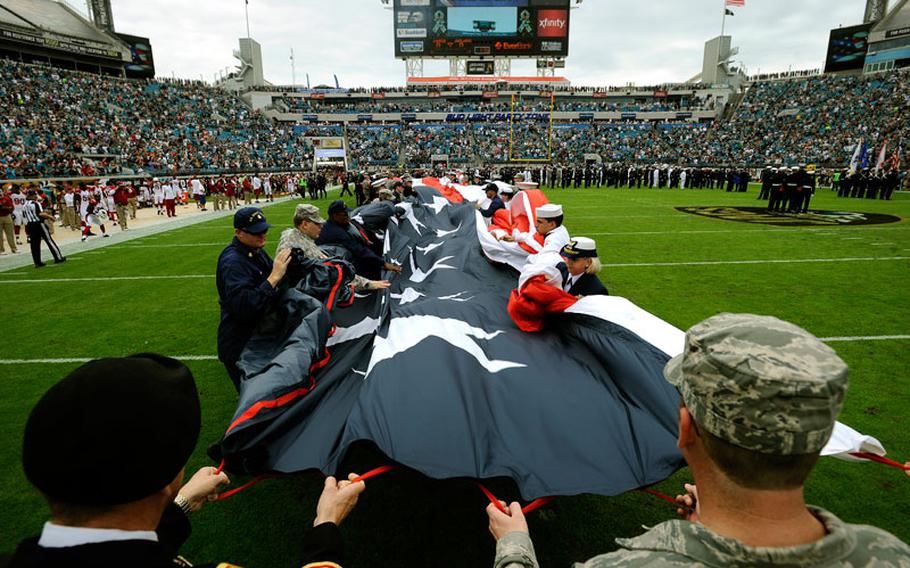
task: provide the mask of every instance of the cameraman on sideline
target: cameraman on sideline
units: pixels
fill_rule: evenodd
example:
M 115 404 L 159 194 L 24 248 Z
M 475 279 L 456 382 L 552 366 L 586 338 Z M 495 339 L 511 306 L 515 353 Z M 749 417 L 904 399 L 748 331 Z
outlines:
M 264 250 L 270 226 L 260 208 L 244 207 L 237 211 L 234 217 L 235 236 L 219 256 L 216 278 L 221 315 L 217 338 L 219 359 L 224 365 L 236 389 L 240 390 L 241 373 L 236 364 L 246 343 L 250 338 L 259 320 L 278 298 L 277 287 L 285 275 L 291 259 L 291 250 L 281 250 L 273 261 Z

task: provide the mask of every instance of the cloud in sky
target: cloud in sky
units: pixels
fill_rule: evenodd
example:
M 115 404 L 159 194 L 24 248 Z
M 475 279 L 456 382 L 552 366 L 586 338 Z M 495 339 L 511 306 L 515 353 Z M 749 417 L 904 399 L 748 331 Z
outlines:
M 571 13 L 570 50 L 564 75 L 577 85 L 601 85 L 648 84 L 685 81 L 700 71 L 704 42 L 720 33 L 723 0 L 587 0 Z M 308 73 L 312 84 L 331 83 L 336 73 L 343 86 L 403 85 L 405 74 L 404 63 L 394 58 L 391 10 L 385 9 L 379 0 L 249 0 L 250 33 L 262 46 L 265 77 L 274 84 L 291 84 L 290 49 L 295 49 L 297 84 L 305 84 Z M 117 31 L 151 38 L 158 75 L 210 80 L 218 71 L 236 64 L 232 54 L 240 37 L 246 36 L 243 0 L 157 0 L 153 3 L 137 0 L 113 0 L 113 9 Z M 737 58 L 752 73 L 823 67 L 829 29 L 862 22 L 864 0 L 747 0 L 745 7 L 734 9 L 736 16 L 726 18 L 726 31 L 741 50 Z M 426 62 L 425 75 L 448 75 L 448 62 Z M 534 75 L 534 61 L 513 62 L 512 75 Z

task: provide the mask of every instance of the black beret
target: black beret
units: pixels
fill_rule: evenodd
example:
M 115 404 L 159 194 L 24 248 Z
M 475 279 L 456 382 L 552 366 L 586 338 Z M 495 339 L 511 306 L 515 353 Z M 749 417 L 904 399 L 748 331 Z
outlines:
M 131 502 L 151 495 L 171 483 L 187 462 L 198 440 L 201 420 L 198 394 L 192 374 L 181 361 L 154 354 L 139 354 L 124 358 L 98 359 L 82 365 L 48 390 L 32 410 L 26 425 L 23 446 L 23 468 L 29 481 L 52 500 L 79 505 L 107 506 Z

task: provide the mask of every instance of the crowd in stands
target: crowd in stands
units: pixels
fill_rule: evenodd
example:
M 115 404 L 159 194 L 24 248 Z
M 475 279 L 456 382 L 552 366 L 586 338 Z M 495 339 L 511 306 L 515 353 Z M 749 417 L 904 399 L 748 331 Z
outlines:
M 829 75 L 788 81 L 757 83 L 750 89 L 733 117 L 728 121 L 719 123 L 710 130 L 700 145 L 703 155 L 709 155 L 721 162 L 743 161 L 747 163 L 784 163 L 796 161 L 811 163 L 843 162 L 849 159 L 853 149 L 861 139 L 871 147 L 879 148 L 887 139 L 895 143 L 910 137 L 908 114 L 910 107 L 910 71 L 898 71 L 869 77 L 854 76 L 842 77 Z M 689 162 L 698 157 L 688 153 Z
M 504 112 L 548 112 L 552 110 L 558 112 L 662 112 L 714 110 L 717 104 L 709 95 L 705 99 L 699 98 L 672 100 L 663 99 L 655 100 L 616 100 L 573 98 L 569 99 L 557 98 L 551 103 L 550 97 L 525 98 L 515 102 L 508 98 L 493 101 L 483 100 L 471 100 L 459 101 L 446 99 L 373 101 L 341 102 L 295 97 L 283 97 L 279 100 L 290 112 L 310 114 L 405 113 L 431 113 Z
M 836 167 L 844 167 L 861 139 L 876 152 L 889 140 L 889 153 L 909 138 L 910 72 L 898 71 L 870 76 L 813 76 L 811 71 L 794 72 L 795 78 L 754 82 L 728 118 L 713 123 L 624 121 L 620 122 L 584 121 L 577 123 L 554 121 L 552 125 L 503 121 L 469 122 L 462 124 L 394 123 L 345 126 L 329 123 L 292 125 L 273 121 L 252 110 L 234 95 L 195 81 L 158 80 L 131 81 L 2 60 L 0 68 L 0 177 L 7 179 L 147 173 L 158 175 L 244 171 L 275 171 L 308 165 L 313 159 L 313 136 L 345 136 L 354 167 L 401 164 L 411 167 L 428 166 L 434 155 L 445 155 L 454 162 L 501 163 L 516 159 L 550 159 L 564 165 L 584 161 L 586 155 L 597 154 L 603 162 L 667 163 L 688 166 L 739 164 L 752 165 L 814 163 Z M 317 112 L 329 109 L 348 113 L 447 111 L 452 112 L 544 112 L 550 109 L 550 98 L 534 96 L 496 100 L 431 100 L 342 102 L 285 97 L 281 101 L 292 110 Z M 633 112 L 711 108 L 715 101 L 710 96 L 683 98 L 555 100 L 556 111 L 617 110 Z
M 353 159 L 359 166 L 378 165 L 390 165 L 398 162 L 402 142 L 400 125 L 388 125 L 384 126 L 351 126 L 347 128 L 348 151 Z
M 403 146 L 405 154 L 405 163 L 414 164 L 426 164 L 431 163 L 433 155 L 447 155 L 450 162 L 465 162 L 474 157 L 474 152 L 472 148 L 472 138 L 466 126 L 458 124 L 441 124 L 439 125 L 412 125 L 408 130 L 406 141 Z
M 303 161 L 311 151 L 305 140 L 291 135 L 291 127 L 277 126 L 252 111 L 233 95 L 193 82 L 161 81 L 140 82 L 0 60 L 0 174 L 6 179 L 61 176 L 100 176 L 143 171 L 158 174 L 192 171 L 276 168 Z
M 509 112 L 512 108 L 512 102 L 508 99 L 494 101 L 478 100 L 474 101 L 424 100 L 339 102 L 309 99 L 296 97 L 284 97 L 282 100 L 292 112 L 305 113 L 349 114 L 366 113 L 404 113 L 447 112 L 452 113 L 475 112 Z M 542 99 L 535 102 L 532 106 L 534 112 L 544 112 L 550 110 L 550 99 Z
M 447 90 L 469 90 L 478 91 L 485 90 L 493 86 L 499 87 L 502 83 L 492 81 L 488 83 L 479 84 L 474 82 L 461 84 L 453 83 L 444 85 L 424 84 L 401 86 L 356 87 L 350 88 L 305 88 L 298 86 L 282 86 L 266 85 L 249 87 L 245 92 L 307 93 L 312 92 L 322 93 L 333 92 L 360 94 L 387 93 L 410 93 L 433 92 Z M 542 90 L 560 92 L 595 92 L 599 93 L 616 92 L 651 92 L 659 90 L 699 90 L 711 87 L 711 85 L 702 82 L 694 83 L 669 83 L 645 86 L 635 85 L 611 86 L 577 86 L 561 84 L 520 83 L 508 82 L 505 90 L 514 91 L 529 91 L 538 92 Z M 780 77 L 785 74 L 775 74 Z
M 822 74 L 822 70 L 817 68 L 816 69 L 802 70 L 772 73 L 768 73 L 752 75 L 747 77 L 748 81 L 754 82 L 776 80 L 804 77 L 814 77 Z

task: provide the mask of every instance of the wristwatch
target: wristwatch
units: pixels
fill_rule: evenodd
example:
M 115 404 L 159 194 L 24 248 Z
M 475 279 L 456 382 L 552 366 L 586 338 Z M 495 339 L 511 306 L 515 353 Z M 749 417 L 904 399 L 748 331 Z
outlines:
M 190 502 L 182 495 L 178 494 L 174 500 L 174 504 L 188 517 L 193 513 L 192 508 Z

